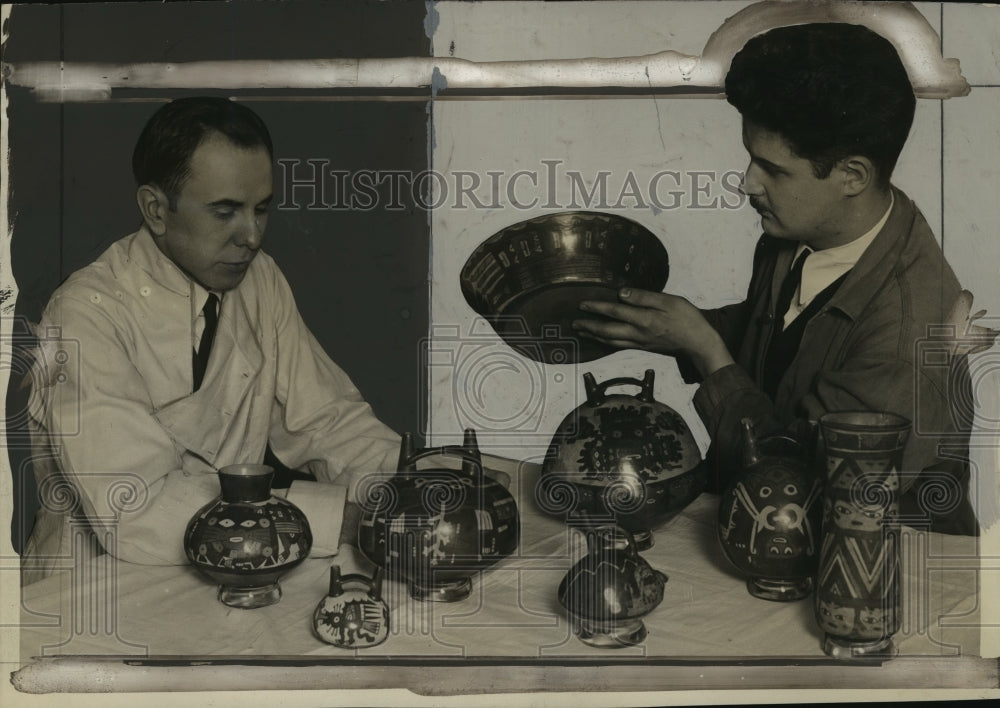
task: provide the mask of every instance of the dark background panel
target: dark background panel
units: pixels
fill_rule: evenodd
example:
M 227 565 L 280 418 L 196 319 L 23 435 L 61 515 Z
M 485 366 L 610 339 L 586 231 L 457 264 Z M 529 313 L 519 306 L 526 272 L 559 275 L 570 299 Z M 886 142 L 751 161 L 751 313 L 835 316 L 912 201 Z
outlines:
M 387 184 L 382 183 L 380 202 L 370 209 L 330 208 L 303 200 L 273 210 L 264 245 L 288 278 L 304 319 L 327 352 L 348 372 L 381 419 L 398 431 L 417 431 L 424 394 L 420 389 L 418 346 L 428 327 L 429 228 L 427 214 L 404 189 L 400 208 L 388 209 Z M 116 62 L 218 59 L 407 56 L 429 55 L 429 42 L 424 33 L 425 5 L 417 2 L 300 2 L 290 3 L 119 3 L 13 7 L 4 59 L 10 62 L 50 60 Z M 15 330 L 18 362 L 32 340 L 23 323 L 36 322 L 53 290 L 72 272 L 90 262 L 114 241 L 136 230 L 140 224 L 130 167 L 131 149 L 145 121 L 166 99 L 198 92 L 117 91 L 109 102 L 57 104 L 39 102 L 28 90 L 9 90 L 11 257 L 18 293 Z M 241 96 L 269 124 L 278 160 L 327 160 L 329 170 L 401 170 L 416 174 L 428 168 L 426 101 L 327 100 L 316 93 L 300 100 L 290 96 Z M 11 533 L 18 552 L 32 526 L 37 501 L 22 422 L 27 393 L 17 387 L 15 370 L 5 403 L 16 501 Z M 281 200 L 283 169 L 275 165 L 276 203 Z
M 231 0 L 227 2 L 95 2 L 52 4 L 17 4 L 11 9 L 11 36 L 6 49 L 6 61 L 53 60 L 107 62 L 178 61 L 266 58 L 270 59 L 418 56 L 428 55 L 429 42 L 424 33 L 425 3 L 411 0 L 296 0 L 289 2 L 250 0 Z

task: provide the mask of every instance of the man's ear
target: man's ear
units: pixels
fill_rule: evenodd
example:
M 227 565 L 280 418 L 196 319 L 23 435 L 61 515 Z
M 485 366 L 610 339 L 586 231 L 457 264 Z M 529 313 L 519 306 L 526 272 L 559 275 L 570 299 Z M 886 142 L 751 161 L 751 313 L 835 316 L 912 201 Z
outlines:
M 154 236 L 163 236 L 166 231 L 165 213 L 169 208 L 169 201 L 165 192 L 155 185 L 146 184 L 138 187 L 136 194 L 137 203 L 141 214 L 147 227 Z
M 840 171 L 843 179 L 842 183 L 845 195 L 851 197 L 859 195 L 875 184 L 877 175 L 875 166 L 870 158 L 862 155 L 851 155 L 838 162 L 837 167 Z

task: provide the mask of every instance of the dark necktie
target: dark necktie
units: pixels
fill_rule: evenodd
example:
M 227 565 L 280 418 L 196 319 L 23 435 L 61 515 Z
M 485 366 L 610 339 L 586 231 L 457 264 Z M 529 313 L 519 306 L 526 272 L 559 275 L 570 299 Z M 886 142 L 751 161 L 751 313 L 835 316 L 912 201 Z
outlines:
M 199 389 L 206 371 L 212 345 L 216 332 L 218 321 L 217 309 L 219 300 L 215 294 L 210 293 L 202 310 L 205 320 L 205 325 L 198 349 L 193 354 L 193 370 L 194 392 Z
M 794 294 L 800 285 L 804 263 L 807 257 L 811 254 L 811 250 L 804 250 L 796 260 L 791 270 L 784 280 L 780 289 L 777 301 L 775 314 L 778 331 L 782 330 L 784 318 L 791 304 Z

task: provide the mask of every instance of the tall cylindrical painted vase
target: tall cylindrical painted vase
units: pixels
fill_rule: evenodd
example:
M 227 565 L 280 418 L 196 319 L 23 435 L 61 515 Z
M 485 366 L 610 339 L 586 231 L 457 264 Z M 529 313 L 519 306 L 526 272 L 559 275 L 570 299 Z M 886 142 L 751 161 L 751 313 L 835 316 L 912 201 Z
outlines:
M 839 658 L 894 654 L 892 637 L 898 631 L 900 608 L 898 517 L 902 455 L 911 427 L 910 421 L 896 414 L 873 412 L 826 413 L 819 421 L 825 460 L 823 529 L 817 578 L 815 613 L 818 624 L 824 632 L 823 649 L 828 655 Z

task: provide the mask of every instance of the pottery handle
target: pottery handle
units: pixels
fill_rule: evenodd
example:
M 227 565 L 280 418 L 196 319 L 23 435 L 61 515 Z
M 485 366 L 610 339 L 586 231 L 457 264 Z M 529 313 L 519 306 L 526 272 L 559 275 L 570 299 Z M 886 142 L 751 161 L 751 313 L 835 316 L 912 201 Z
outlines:
M 625 550 L 626 554 L 635 559 L 639 559 L 638 549 L 632 532 L 622 527 L 616 527 L 624 536 L 626 545 Z
M 590 528 L 587 534 L 588 553 L 592 555 L 600 554 L 603 550 L 616 549 L 620 542 L 624 542 L 623 551 L 632 558 L 638 558 L 638 553 L 633 534 L 623 527 L 615 524 L 603 524 Z
M 413 433 L 407 432 L 402 435 L 400 447 L 400 452 L 396 470 L 404 471 L 402 470 L 411 471 L 415 470 L 415 466 L 409 466 L 409 461 L 414 453 Z
M 752 419 L 745 417 L 741 419 L 741 425 L 743 448 L 743 458 L 742 463 L 745 470 L 755 465 L 760 461 L 760 457 Z
M 463 459 L 462 466 L 462 472 L 474 477 L 478 468 L 480 476 L 482 473 L 482 464 L 475 431 L 471 428 L 467 428 L 464 432 L 463 444 L 462 447 L 471 457 Z M 478 466 L 475 462 L 478 461 Z
M 644 378 L 642 384 L 642 392 L 636 397 L 640 400 L 650 403 L 654 401 L 654 395 L 653 397 L 655 373 L 653 369 L 647 369 L 644 373 Z
M 600 404 L 602 397 L 601 393 L 598 388 L 594 375 L 590 372 L 585 372 L 583 375 L 584 385 L 586 394 L 587 402 L 591 405 L 595 406 Z
M 329 595 L 332 596 L 337 596 L 342 593 L 342 589 L 340 571 L 339 565 L 333 565 L 330 570 Z
M 808 445 L 812 452 L 810 463 L 818 478 L 825 483 L 826 471 L 826 444 L 822 429 L 817 420 L 810 420 L 809 423 L 812 435 Z
M 400 473 L 411 474 L 424 471 L 417 471 L 416 462 L 425 458 L 437 455 L 444 457 L 456 457 L 463 460 L 462 471 L 470 470 L 470 474 L 478 478 L 483 476 L 483 465 L 480 454 L 476 452 L 470 452 L 462 446 L 449 445 L 432 448 L 424 448 L 401 460 L 399 467 Z
M 631 385 L 639 387 L 640 391 L 635 397 L 639 400 L 646 402 L 653 402 L 654 371 L 650 369 L 645 372 L 644 380 L 627 377 L 614 378 L 597 384 L 592 374 L 588 372 L 583 375 L 588 404 L 592 406 L 600 405 L 603 401 L 607 390 L 610 386 L 625 385 Z

